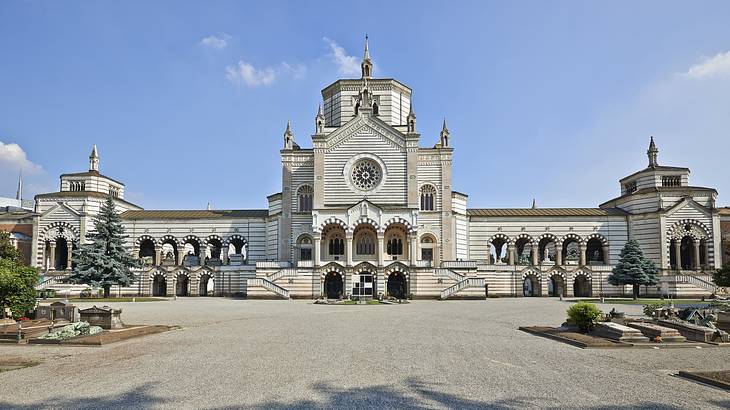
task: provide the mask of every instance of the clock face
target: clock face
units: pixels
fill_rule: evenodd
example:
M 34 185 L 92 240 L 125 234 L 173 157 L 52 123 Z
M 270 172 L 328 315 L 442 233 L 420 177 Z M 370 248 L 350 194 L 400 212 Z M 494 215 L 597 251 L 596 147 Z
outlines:
M 382 171 L 379 165 L 375 161 L 368 159 L 364 159 L 359 161 L 352 167 L 351 178 L 353 184 L 359 189 L 363 191 L 370 191 L 378 186 L 382 179 Z

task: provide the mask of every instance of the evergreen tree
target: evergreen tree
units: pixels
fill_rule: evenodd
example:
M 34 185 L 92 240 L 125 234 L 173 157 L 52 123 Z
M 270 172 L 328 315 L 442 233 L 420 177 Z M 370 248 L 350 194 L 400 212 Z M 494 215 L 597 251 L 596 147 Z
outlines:
M 139 262 L 123 248 L 124 232 L 120 216 L 115 212 L 113 200 L 110 194 L 101 209 L 99 214 L 94 221 L 95 231 L 88 234 L 87 239 L 92 242 L 83 244 L 73 252 L 73 262 L 77 265 L 67 280 L 70 282 L 102 287 L 104 291 L 104 297 L 108 299 L 111 285 L 129 286 L 135 280 L 130 268 L 139 267 Z
M 625 245 L 621 252 L 619 263 L 614 268 L 611 275 L 608 278 L 609 283 L 617 286 L 630 284 L 633 288 L 633 295 L 634 299 L 638 298 L 640 285 L 655 285 L 659 283 L 658 270 L 655 263 L 645 258 L 639 244 L 636 240 L 630 239 Z

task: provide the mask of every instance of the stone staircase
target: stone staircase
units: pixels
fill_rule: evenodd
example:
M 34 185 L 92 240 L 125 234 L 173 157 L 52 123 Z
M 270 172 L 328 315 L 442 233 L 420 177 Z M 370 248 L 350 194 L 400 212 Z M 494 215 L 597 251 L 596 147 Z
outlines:
M 251 278 L 247 280 L 247 293 L 248 297 L 260 297 L 264 298 L 272 293 L 284 299 L 290 299 L 289 290 L 286 289 L 274 283 L 269 278 Z
M 485 282 L 485 278 L 463 278 L 463 279 L 441 291 L 440 295 L 440 299 L 443 300 L 456 296 L 472 298 L 485 298 L 486 296 L 484 290 Z
M 460 281 L 464 280 L 465 276 L 461 274 L 450 269 L 442 268 L 437 268 L 435 269 L 434 270 L 434 276 L 448 277 L 448 278 L 457 282 L 462 282 Z
M 295 268 L 285 268 L 280 270 L 279 270 L 269 275 L 268 275 L 266 279 L 272 282 L 274 282 L 279 279 L 285 277 L 296 276 L 297 274 L 297 269 Z

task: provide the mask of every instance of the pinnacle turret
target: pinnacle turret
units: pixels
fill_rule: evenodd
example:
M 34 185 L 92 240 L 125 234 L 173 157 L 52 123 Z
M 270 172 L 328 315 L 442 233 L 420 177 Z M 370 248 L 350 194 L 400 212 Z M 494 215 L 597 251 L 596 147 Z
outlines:
M 368 37 L 366 34 L 365 39 L 365 46 L 363 59 L 361 63 L 362 78 L 372 78 L 372 70 L 373 66 L 372 62 L 370 58 L 368 41 Z
M 445 148 L 449 146 L 449 143 L 450 133 L 447 126 L 447 122 L 445 116 L 444 119 L 441 132 L 440 133 L 440 147 Z
M 650 139 L 649 149 L 647 150 L 647 154 L 649 161 L 649 167 L 657 167 L 658 165 L 658 149 L 653 139 L 653 136 L 651 136 Z
M 89 157 L 90 162 L 89 169 L 90 171 L 94 171 L 98 172 L 99 170 L 99 157 L 96 144 L 94 144 L 91 153 Z

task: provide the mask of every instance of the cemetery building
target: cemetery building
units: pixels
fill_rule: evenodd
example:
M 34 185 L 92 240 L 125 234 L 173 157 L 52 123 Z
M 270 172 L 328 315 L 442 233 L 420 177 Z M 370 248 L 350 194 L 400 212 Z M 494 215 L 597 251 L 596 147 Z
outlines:
M 581 296 L 616 295 L 630 290 L 610 285 L 606 280 L 628 238 L 638 239 L 644 253 L 660 267 L 661 284 L 641 292 L 691 296 L 706 295 L 715 290 L 708 272 L 722 265 L 723 230 L 727 239 L 730 210 L 716 208 L 716 189 L 691 185 L 689 168 L 661 165 L 657 146 L 652 138 L 647 153 L 647 167 L 618 180 L 617 196 L 594 208 L 525 208 L 491 209 L 470 207 L 467 194 L 457 191 L 451 174 L 454 145 L 465 148 L 450 132 L 445 120 L 438 139 L 421 138 L 409 86 L 393 78 L 375 78 L 366 40 L 360 78 L 338 80 L 322 89 L 322 104 L 313 120 L 314 132 L 309 138 L 296 137 L 288 124 L 281 142 L 281 191 L 268 196 L 266 209 L 146 210 L 125 200 L 125 184 L 100 173 L 100 158 L 95 146 L 90 156 L 88 171 L 61 175 L 59 192 L 36 195 L 32 240 L 32 263 L 46 273 L 41 287 L 64 286 L 57 282 L 72 270 L 71 250 L 84 240 L 103 201 L 110 194 L 125 223 L 128 250 L 141 259 L 146 267 L 135 271 L 139 278 L 132 287 L 117 290 L 123 294 L 170 296 L 244 295 L 248 297 L 339 298 L 351 295 L 435 298 L 501 296 Z

